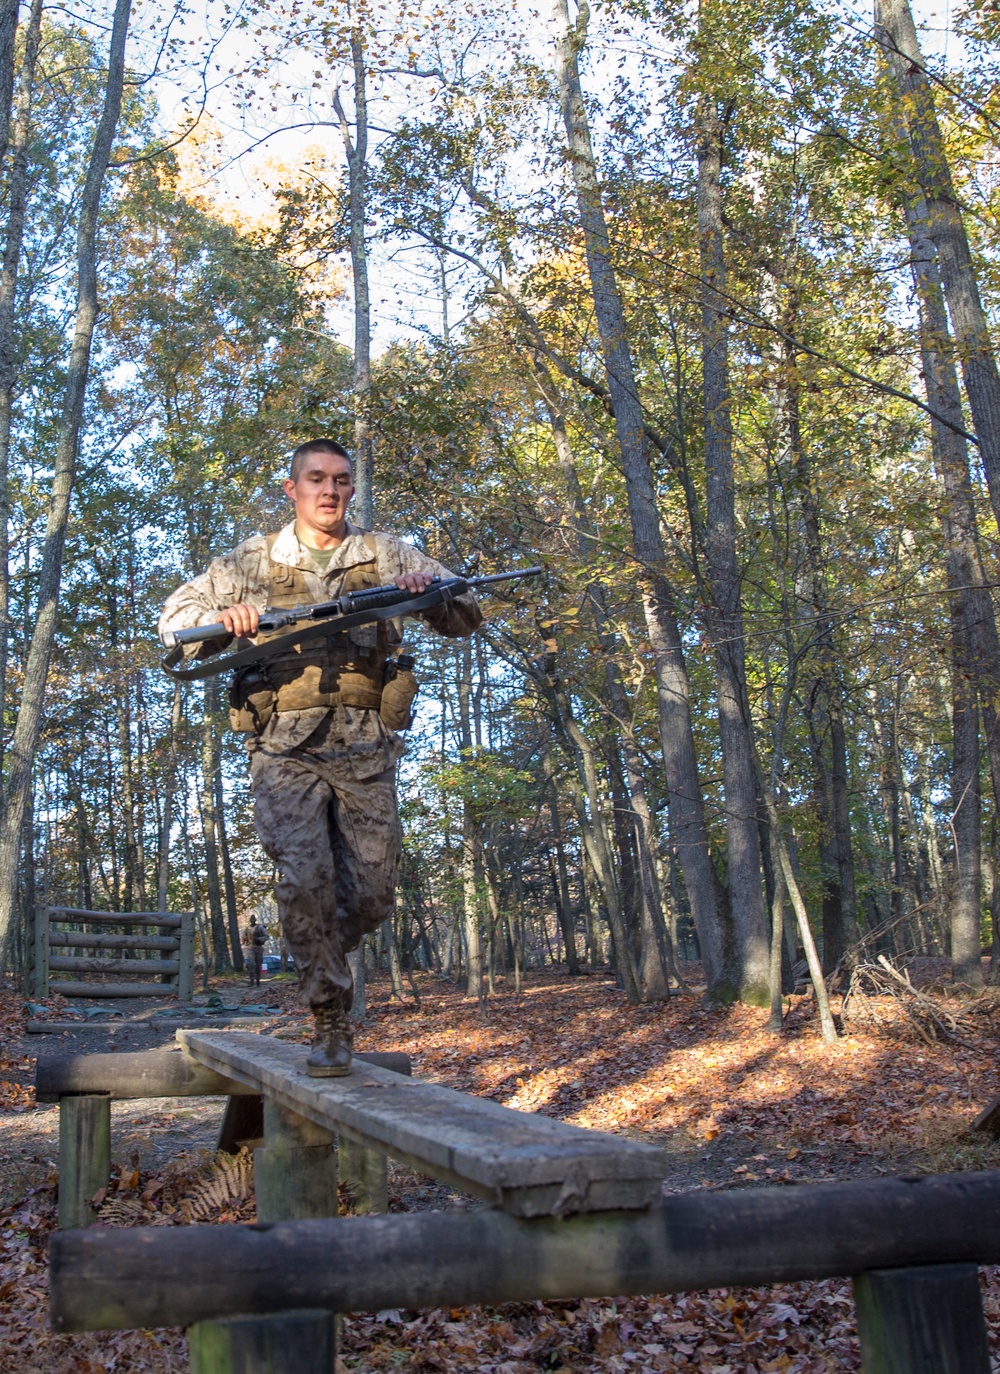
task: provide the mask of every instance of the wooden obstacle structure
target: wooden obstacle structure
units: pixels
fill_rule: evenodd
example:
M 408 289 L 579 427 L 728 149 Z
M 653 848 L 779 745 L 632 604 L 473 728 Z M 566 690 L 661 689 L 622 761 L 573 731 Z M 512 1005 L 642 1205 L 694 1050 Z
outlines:
M 133 912 L 119 913 L 50 906 L 35 910 L 33 994 L 41 999 L 55 992 L 67 997 L 116 998 L 166 996 L 189 1002 L 193 994 L 194 913 Z M 70 976 L 53 978 L 52 973 Z M 71 951 L 57 954 L 53 950 Z
M 60 1225 L 85 1225 L 87 1200 L 106 1181 L 109 1157 L 102 1143 L 99 1161 L 85 1143 L 98 1121 L 102 1140 L 111 1097 L 226 1093 L 231 1136 L 235 1103 L 263 1102 L 247 1129 L 264 1134 L 255 1155 L 258 1225 L 75 1230 L 54 1235 L 50 1245 L 52 1322 L 61 1331 L 188 1325 L 192 1374 L 331 1374 L 335 1350 L 335 1313 L 539 1299 L 647 1294 L 847 1276 L 853 1277 L 865 1374 L 989 1374 L 977 1265 L 1000 1262 L 1000 1172 L 660 1196 L 665 1157 L 650 1146 L 524 1113 L 404 1076 L 381 1055 L 360 1060 L 347 1080 L 310 1079 L 304 1073 L 305 1048 L 242 1032 L 178 1032 L 181 1049 L 142 1055 L 90 1055 L 39 1063 L 38 1095 L 61 1104 Z M 488 1200 L 492 1207 L 468 1212 L 385 1215 L 387 1154 Z M 353 1198 L 357 1216 L 337 1217 L 338 1169 Z

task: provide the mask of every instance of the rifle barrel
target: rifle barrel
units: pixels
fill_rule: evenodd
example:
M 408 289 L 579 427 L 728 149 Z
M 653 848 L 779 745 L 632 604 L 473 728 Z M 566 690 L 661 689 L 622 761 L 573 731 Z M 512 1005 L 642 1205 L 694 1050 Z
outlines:
M 475 588 L 496 583 L 539 575 L 544 571 L 541 565 L 526 569 L 472 577 L 465 579 L 470 588 Z

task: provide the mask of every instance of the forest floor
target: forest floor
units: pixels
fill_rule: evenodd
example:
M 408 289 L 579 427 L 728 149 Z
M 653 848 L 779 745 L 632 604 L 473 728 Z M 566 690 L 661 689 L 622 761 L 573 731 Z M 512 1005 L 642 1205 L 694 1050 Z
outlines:
M 373 978 L 357 1047 L 410 1053 L 415 1075 L 515 1107 L 656 1143 L 665 1151 L 664 1192 L 804 1183 L 890 1174 L 1000 1167 L 1000 1144 L 966 1132 L 980 1110 L 1000 1091 L 995 1019 L 1000 1013 L 1000 992 L 961 1002 L 933 983 L 947 975 L 944 961 L 924 961 L 912 972 L 957 1038 L 925 1041 L 890 998 L 868 1005 L 866 1021 L 849 1018 L 835 1047 L 823 1047 L 810 997 L 792 998 L 782 1036 L 766 1031 L 767 1012 L 743 1007 L 707 1011 L 693 996 L 674 997 L 664 1005 L 631 1008 L 607 976 L 530 975 L 519 995 L 503 982 L 483 1009 L 434 975 L 418 976 L 420 1003 L 391 1001 L 387 981 Z M 731 1289 L 673 1297 L 549 1303 L 417 1312 L 393 1311 L 346 1318 L 340 1374 L 406 1369 L 421 1374 L 526 1374 L 595 1370 L 616 1374 L 815 1372 L 859 1369 L 850 1284 L 835 1280 L 754 1290 Z M 30 1085 L 38 1054 L 138 1049 L 171 1042 L 177 1024 L 126 1007 L 123 1022 L 47 1035 L 27 1034 L 22 998 L 0 990 L 0 1373 L 102 1374 L 106 1371 L 185 1371 L 187 1343 L 179 1330 L 56 1336 L 47 1330 L 45 1248 L 55 1221 L 58 1109 L 35 1104 Z M 98 1213 L 102 1225 L 125 1225 L 254 1220 L 250 1158 L 214 1156 L 222 1099 L 183 1099 L 117 1103 L 113 1110 L 113 1184 Z M 292 980 L 274 977 L 253 991 L 231 979 L 212 981 L 226 1004 L 253 1003 L 267 1012 L 250 1023 L 265 1033 L 304 1038 L 306 1025 Z M 402 1168 L 391 1168 L 390 1211 L 479 1205 Z M 996 1371 L 1000 1371 L 1000 1269 L 982 1275 Z M 32 1019 L 67 1021 L 68 1011 L 53 998 Z

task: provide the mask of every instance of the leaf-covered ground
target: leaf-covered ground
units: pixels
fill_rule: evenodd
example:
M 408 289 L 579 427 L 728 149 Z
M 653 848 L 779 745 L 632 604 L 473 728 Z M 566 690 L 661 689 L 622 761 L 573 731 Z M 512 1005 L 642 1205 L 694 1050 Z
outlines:
M 941 999 L 940 1006 L 962 1018 L 959 1041 L 925 1042 L 892 1003 L 880 1008 L 878 1022 L 849 1020 L 836 1047 L 821 1046 L 809 999 L 796 999 L 780 1038 L 765 1031 L 766 1013 L 744 1007 L 708 1012 L 693 997 L 674 998 L 664 1006 L 630 1008 L 608 978 L 532 976 L 520 996 L 502 987 L 483 1009 L 432 976 L 420 980 L 421 1004 L 391 1002 L 385 982 L 375 980 L 358 1048 L 401 1049 L 412 1055 L 415 1074 L 519 1108 L 654 1141 L 666 1149 L 666 1191 L 855 1177 L 907 1170 L 1000 1167 L 1000 1147 L 964 1131 L 1000 1087 L 993 1019 L 1000 1005 L 992 991 L 969 1005 Z M 508 1305 L 497 1309 L 389 1311 L 346 1318 L 342 1354 L 343 1374 L 387 1370 L 534 1374 L 538 1371 L 711 1371 L 715 1374 L 857 1370 L 859 1363 L 849 1283 L 832 1282 L 639 1299 Z M 62 1374 L 186 1370 L 185 1337 L 174 1331 L 55 1336 L 46 1327 L 45 1245 L 55 1221 L 55 1177 L 41 1150 L 31 1187 L 0 1211 L 0 1374 L 38 1370 Z M 111 1185 L 99 1204 L 99 1225 L 163 1225 L 244 1221 L 253 1218 L 252 1176 L 247 1160 L 214 1159 L 205 1149 L 182 1150 L 172 1159 L 130 1146 L 162 1125 L 185 1143 L 170 1104 L 120 1104 L 119 1153 Z M 39 1038 L 25 1038 L 19 999 L 0 998 L 0 1139 L 28 1126 L 52 1154 L 55 1111 L 34 1105 L 29 1084 Z M 461 1204 L 438 1186 L 397 1168 L 389 1181 L 391 1211 Z M 283 1035 L 296 1034 L 294 987 L 278 979 L 245 996 L 280 1011 Z M 1000 1279 L 990 1270 L 983 1280 L 991 1337 L 1000 1336 Z M 924 967 L 924 980 L 944 970 Z

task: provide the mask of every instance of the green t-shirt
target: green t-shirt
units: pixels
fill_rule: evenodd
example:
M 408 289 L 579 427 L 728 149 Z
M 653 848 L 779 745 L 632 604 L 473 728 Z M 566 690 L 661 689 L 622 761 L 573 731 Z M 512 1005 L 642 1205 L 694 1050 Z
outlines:
M 299 538 L 300 546 L 305 549 L 324 573 L 325 573 L 336 550 L 334 548 L 322 549 L 316 549 L 306 544 Z

